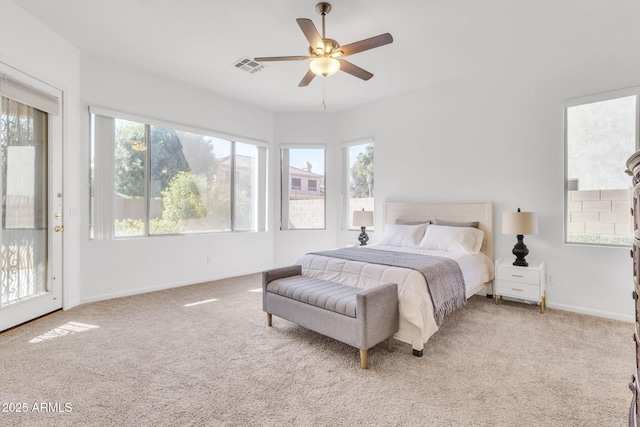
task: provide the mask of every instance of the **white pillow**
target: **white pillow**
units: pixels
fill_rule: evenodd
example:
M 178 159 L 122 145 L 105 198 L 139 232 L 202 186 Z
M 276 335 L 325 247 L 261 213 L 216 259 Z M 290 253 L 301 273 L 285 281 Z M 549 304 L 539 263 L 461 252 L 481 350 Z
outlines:
M 445 251 L 457 252 L 469 254 L 477 254 L 480 250 L 484 236 L 484 232 L 476 228 L 468 227 L 458 227 L 450 226 L 430 225 L 427 229 L 423 238 L 419 245 L 420 248 Z
M 387 224 L 385 227 L 384 236 L 380 245 L 393 246 L 409 247 L 416 248 L 423 237 L 428 224 L 423 224 L 413 225 Z

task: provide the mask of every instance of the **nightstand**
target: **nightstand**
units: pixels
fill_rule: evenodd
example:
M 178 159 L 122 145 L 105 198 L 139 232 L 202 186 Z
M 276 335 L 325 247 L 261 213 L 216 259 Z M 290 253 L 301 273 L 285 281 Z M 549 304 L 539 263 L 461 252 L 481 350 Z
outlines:
M 529 267 L 513 266 L 513 258 L 501 258 L 495 261 L 495 272 L 494 297 L 497 303 L 502 296 L 535 302 L 540 304 L 540 309 L 543 314 L 546 304 L 546 277 L 544 261 L 536 260 L 527 260 Z

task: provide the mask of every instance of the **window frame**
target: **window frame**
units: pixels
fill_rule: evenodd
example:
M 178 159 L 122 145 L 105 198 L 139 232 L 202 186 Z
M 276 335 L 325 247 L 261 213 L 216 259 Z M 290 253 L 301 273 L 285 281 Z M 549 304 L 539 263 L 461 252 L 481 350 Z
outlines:
M 563 195 L 564 201 L 563 224 L 563 243 L 567 245 L 575 245 L 597 247 L 609 247 L 618 248 L 631 246 L 631 242 L 624 244 L 620 244 L 597 242 L 593 243 L 587 242 L 576 242 L 568 240 L 569 204 L 570 200 L 569 193 L 572 184 L 568 175 L 569 163 L 569 149 L 568 136 L 569 124 L 568 109 L 578 106 L 635 96 L 636 100 L 635 123 L 635 143 L 634 152 L 640 149 L 640 86 L 636 86 L 627 88 L 611 91 L 570 99 L 563 102 L 563 130 L 564 148 Z M 621 163 L 620 168 L 622 174 L 625 165 Z M 631 180 L 629 177 L 629 188 L 631 188 Z M 629 215 L 629 220 L 631 223 L 631 215 Z
M 351 174 L 350 155 L 349 151 L 351 147 L 361 145 L 372 145 L 374 149 L 374 183 L 375 181 L 375 141 L 373 137 L 369 137 L 346 142 L 341 144 L 342 160 L 343 164 L 342 171 L 342 231 L 360 231 L 360 227 L 351 227 L 352 217 L 352 213 L 350 209 L 350 180 Z M 376 226 L 367 227 L 367 231 L 374 231 Z M 375 206 L 375 193 L 374 191 L 373 203 Z M 375 221 L 375 213 L 374 215 L 374 223 Z
M 208 129 L 191 126 L 90 106 L 89 111 L 91 147 L 89 151 L 89 162 L 91 194 L 89 199 L 90 209 L 89 240 L 116 240 L 226 233 L 238 233 L 267 231 L 267 212 L 268 208 L 267 189 L 269 143 L 263 141 L 241 137 Z M 120 119 L 140 123 L 145 126 L 145 141 L 150 148 L 150 131 L 153 126 L 211 137 L 229 141 L 231 146 L 230 157 L 230 230 L 212 230 L 159 234 L 150 232 L 150 186 L 151 150 L 146 150 L 145 159 L 145 215 L 144 234 L 136 236 L 115 236 L 114 230 L 113 195 L 109 201 L 108 194 L 113 193 L 114 178 L 107 173 L 98 175 L 96 168 L 108 168 L 114 161 L 115 138 L 112 138 L 115 131 L 103 130 L 103 134 L 108 133 L 106 137 L 110 143 L 97 146 L 95 121 L 97 115 L 115 120 Z M 236 147 L 238 143 L 255 146 L 257 150 L 256 165 L 258 169 L 255 179 L 256 189 L 256 217 L 254 230 L 236 229 L 235 216 L 236 191 L 235 184 L 236 171 L 235 166 Z

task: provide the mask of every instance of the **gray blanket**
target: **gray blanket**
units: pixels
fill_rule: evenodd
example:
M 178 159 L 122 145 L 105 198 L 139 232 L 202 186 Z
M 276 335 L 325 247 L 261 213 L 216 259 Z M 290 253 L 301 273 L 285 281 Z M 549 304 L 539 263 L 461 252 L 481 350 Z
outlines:
M 318 252 L 314 252 L 310 254 L 362 262 L 409 268 L 418 271 L 425 277 L 433 305 L 436 324 L 440 327 L 445 315 L 466 304 L 466 291 L 464 279 L 461 269 L 456 261 L 446 258 L 434 256 L 381 250 L 357 247 Z

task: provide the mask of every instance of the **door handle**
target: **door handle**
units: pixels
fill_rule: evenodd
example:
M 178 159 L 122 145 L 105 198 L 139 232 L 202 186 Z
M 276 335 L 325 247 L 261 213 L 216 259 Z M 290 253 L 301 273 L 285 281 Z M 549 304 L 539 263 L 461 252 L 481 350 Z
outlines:
M 64 230 L 64 226 L 55 226 L 54 229 L 55 232 L 63 232 Z

